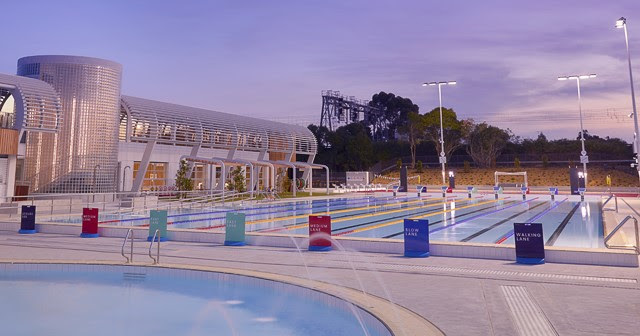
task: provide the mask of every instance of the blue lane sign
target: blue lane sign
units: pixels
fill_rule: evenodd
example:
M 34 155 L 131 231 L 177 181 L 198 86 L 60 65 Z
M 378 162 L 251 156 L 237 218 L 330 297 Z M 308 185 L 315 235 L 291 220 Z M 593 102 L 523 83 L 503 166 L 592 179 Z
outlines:
M 21 225 L 19 233 L 24 234 L 32 234 L 36 233 L 35 222 L 35 218 L 36 206 L 31 205 L 23 205 L 21 208 Z
M 585 193 L 586 192 L 586 188 L 578 188 L 578 192 L 581 193 Z
M 516 262 L 524 264 L 543 264 L 545 259 L 544 244 L 543 231 L 541 223 L 514 223 L 514 234 L 516 250 Z
M 429 257 L 429 221 L 425 219 L 420 219 L 416 220 L 412 219 L 404 219 L 404 246 L 405 250 L 404 255 L 406 257 Z
M 552 195 L 558 195 L 558 188 L 554 187 L 550 187 L 549 190 Z

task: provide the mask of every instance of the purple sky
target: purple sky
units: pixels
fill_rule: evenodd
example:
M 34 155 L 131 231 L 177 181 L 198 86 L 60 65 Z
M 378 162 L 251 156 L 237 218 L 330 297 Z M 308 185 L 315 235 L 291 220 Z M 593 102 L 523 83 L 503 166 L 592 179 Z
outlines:
M 419 86 L 424 81 L 457 80 L 460 85 L 443 88 L 444 105 L 455 109 L 460 116 L 511 128 L 519 135 L 531 137 L 542 131 L 550 137 L 575 137 L 579 128 L 575 82 L 557 82 L 557 75 L 597 73 L 599 77 L 582 82 L 585 127 L 593 133 L 631 139 L 633 126 L 626 114 L 631 112 L 630 91 L 623 32 L 612 27 L 619 16 L 627 16 L 636 83 L 640 80 L 640 0 L 486 1 L 454 0 L 379 1 L 375 0 L 269 1 L 37 1 L 6 1 L 2 7 L 2 24 L 6 32 L 0 54 L 0 73 L 15 73 L 17 58 L 37 54 L 70 54 L 105 58 L 124 64 L 123 94 L 283 121 L 320 122 L 321 90 L 332 89 L 364 99 L 381 90 L 411 98 L 425 112 L 438 105 L 437 90 Z

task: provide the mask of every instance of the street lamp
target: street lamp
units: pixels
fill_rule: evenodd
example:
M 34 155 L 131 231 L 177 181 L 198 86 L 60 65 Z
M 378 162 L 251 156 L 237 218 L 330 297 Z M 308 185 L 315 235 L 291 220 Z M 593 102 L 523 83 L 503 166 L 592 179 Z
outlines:
M 584 130 L 582 116 L 581 97 L 580 84 L 580 80 L 595 78 L 597 74 L 589 74 L 587 75 L 577 75 L 558 77 L 558 81 L 572 80 L 576 80 L 577 84 L 577 88 L 579 107 L 580 119 L 581 137 L 582 149 L 580 159 L 580 161 L 583 165 L 583 171 L 585 179 L 585 189 L 587 185 L 587 170 L 586 165 L 588 162 L 588 158 L 587 153 L 585 149 L 584 136 Z
M 628 59 L 629 74 L 631 87 L 631 95 L 633 111 L 634 123 L 635 130 L 634 141 L 634 150 L 637 155 L 640 150 L 639 143 L 640 145 L 640 136 L 638 122 L 638 118 L 636 108 L 635 96 L 631 62 L 629 47 L 628 34 L 627 29 L 626 18 L 622 17 L 616 21 L 616 28 L 620 29 L 624 29 L 626 47 Z M 640 166 L 638 166 L 638 162 L 636 160 L 636 169 L 640 172 Z
M 455 81 L 445 81 L 441 82 L 427 82 L 422 84 L 422 86 L 437 86 L 438 88 L 439 103 L 440 117 L 440 142 L 441 148 L 439 160 L 442 166 L 442 184 L 444 185 L 446 184 L 445 175 L 445 168 L 446 158 L 444 150 L 443 127 L 442 99 L 441 87 L 444 85 L 454 85 L 458 83 Z

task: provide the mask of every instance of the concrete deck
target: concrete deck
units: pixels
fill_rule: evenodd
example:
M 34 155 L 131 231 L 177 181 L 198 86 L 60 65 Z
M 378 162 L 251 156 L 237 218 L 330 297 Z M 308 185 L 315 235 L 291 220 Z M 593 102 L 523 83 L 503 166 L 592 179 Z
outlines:
M 507 261 L 440 257 L 431 257 L 423 259 L 408 259 L 395 254 L 346 252 L 335 251 L 318 253 L 286 248 L 252 246 L 229 247 L 208 243 L 168 242 L 162 244 L 161 259 L 163 263 L 236 269 L 272 273 L 319 281 L 370 293 L 404 307 L 429 320 L 448 335 L 524 335 L 536 330 L 541 334 L 578 335 L 637 335 L 640 328 L 640 270 L 636 268 L 556 264 L 526 266 Z M 121 238 L 108 238 L 82 239 L 72 235 L 50 234 L 20 235 L 12 231 L 0 231 L 0 259 L 5 261 L 18 259 L 104 261 L 125 262 L 120 254 Z M 152 263 L 147 254 L 148 243 L 136 239 L 134 262 Z

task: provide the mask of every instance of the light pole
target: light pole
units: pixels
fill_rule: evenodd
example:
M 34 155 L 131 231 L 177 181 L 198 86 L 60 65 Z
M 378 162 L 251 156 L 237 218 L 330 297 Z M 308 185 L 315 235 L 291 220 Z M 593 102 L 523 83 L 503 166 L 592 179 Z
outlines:
M 640 145 L 640 136 L 636 106 L 635 98 L 634 85 L 632 73 L 631 59 L 630 55 L 629 46 L 626 18 L 622 17 L 616 21 L 616 28 L 623 29 L 624 31 L 626 47 L 628 59 L 629 74 L 631 89 L 631 95 L 633 111 L 634 123 L 635 130 L 634 139 L 634 149 L 637 158 L 637 155 L 640 150 L 639 143 Z M 638 166 L 638 161 L 636 161 L 636 168 L 640 175 L 640 166 Z
M 588 158 L 587 153 L 585 148 L 584 137 L 584 130 L 582 116 L 581 97 L 580 84 L 580 80 L 595 78 L 597 74 L 590 74 L 586 75 L 577 75 L 558 77 L 558 81 L 571 80 L 576 80 L 577 84 L 578 101 L 579 105 L 581 137 L 582 149 L 580 159 L 580 161 L 583 165 L 583 170 L 585 182 L 585 189 L 587 186 L 587 170 L 586 165 L 588 162 Z
M 455 81 L 444 81 L 442 82 L 427 82 L 422 84 L 422 86 L 437 86 L 438 88 L 439 105 L 440 119 L 440 144 L 441 148 L 439 160 L 441 164 L 442 168 L 442 184 L 446 185 L 445 172 L 446 157 L 444 149 L 443 126 L 442 98 L 441 87 L 444 85 L 454 85 L 458 83 Z

